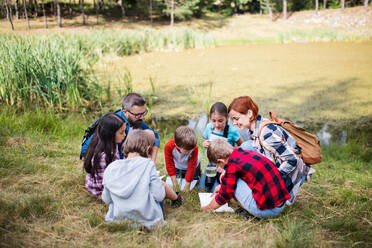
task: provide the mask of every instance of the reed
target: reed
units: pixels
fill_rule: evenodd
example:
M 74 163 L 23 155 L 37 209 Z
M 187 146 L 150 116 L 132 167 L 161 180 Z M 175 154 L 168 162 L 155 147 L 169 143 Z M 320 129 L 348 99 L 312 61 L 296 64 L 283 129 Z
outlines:
M 19 107 L 38 106 L 45 108 L 53 108 L 57 111 L 61 111 L 69 109 L 76 109 L 81 106 L 90 105 L 102 100 L 99 98 L 101 89 L 92 73 L 92 66 L 96 59 L 94 55 L 85 51 L 79 43 L 66 40 L 60 36 L 42 36 L 42 37 L 30 36 L 8 35 L 0 35 L 0 57 L 2 58 L 0 62 L 0 101 L 8 105 L 15 105 Z

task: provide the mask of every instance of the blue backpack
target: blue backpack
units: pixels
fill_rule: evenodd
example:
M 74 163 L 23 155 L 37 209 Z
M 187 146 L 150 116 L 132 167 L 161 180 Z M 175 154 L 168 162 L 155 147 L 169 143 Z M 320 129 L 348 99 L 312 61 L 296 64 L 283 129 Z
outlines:
M 102 117 L 101 115 L 97 120 L 93 121 L 95 122 L 85 130 L 85 133 L 82 140 L 81 146 L 80 159 L 81 159 L 84 157 L 85 153 L 87 150 L 90 142 L 92 138 L 96 128 L 98 125 Z M 117 113 L 122 110 L 120 109 L 116 111 L 114 112 Z

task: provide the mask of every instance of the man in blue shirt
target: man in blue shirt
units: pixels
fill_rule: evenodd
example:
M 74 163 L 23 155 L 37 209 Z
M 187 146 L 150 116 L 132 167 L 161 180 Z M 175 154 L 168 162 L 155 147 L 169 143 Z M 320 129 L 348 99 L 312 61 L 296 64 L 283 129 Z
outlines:
M 136 93 L 129 93 L 124 97 L 122 105 L 122 109 L 114 113 L 120 116 L 125 120 L 126 124 L 126 138 L 130 130 L 137 129 L 147 130 L 148 129 L 153 131 L 155 136 L 155 141 L 154 146 L 152 150 L 151 158 L 155 163 L 160 143 L 159 135 L 147 125 L 144 121 L 145 117 L 148 112 L 146 106 L 146 102 L 142 96 Z M 93 136 L 93 134 L 86 142 L 82 147 L 81 153 L 84 155 Z M 121 159 L 125 158 L 122 152 L 122 145 L 125 140 L 125 138 L 119 146 L 119 151 Z

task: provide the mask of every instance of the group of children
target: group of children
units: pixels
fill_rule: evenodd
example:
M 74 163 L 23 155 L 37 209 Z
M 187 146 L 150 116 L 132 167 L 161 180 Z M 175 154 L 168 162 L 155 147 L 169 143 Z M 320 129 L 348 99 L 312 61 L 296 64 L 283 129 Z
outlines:
M 283 210 L 285 201 L 291 197 L 276 167 L 271 161 L 254 150 L 238 148 L 243 142 L 238 130 L 232 125 L 228 124 L 229 112 L 225 104 L 218 102 L 211 107 L 209 115 L 211 122 L 207 125 L 203 134 L 203 147 L 207 149 L 207 156 L 210 162 L 206 167 L 215 167 L 218 174 L 212 185 L 206 185 L 206 172 L 201 177 L 201 169 L 196 135 L 192 129 L 186 126 L 181 126 L 176 129 L 173 139 L 167 141 L 164 148 L 165 164 L 166 170 L 173 184 L 173 188 L 160 179 L 154 163 L 153 154 L 156 133 L 150 129 L 128 128 L 129 122 L 124 118 L 115 113 L 108 113 L 101 118 L 90 142 L 84 157 L 84 168 L 87 173 L 85 183 L 88 193 L 99 197 L 110 206 L 105 221 L 119 221 L 124 217 L 150 229 L 156 225 L 164 222 L 163 211 L 163 199 L 170 199 L 172 206 L 177 207 L 182 204 L 182 198 L 179 192 L 175 192 L 178 177 L 184 178 L 186 183 L 182 191 L 189 192 L 191 181 L 199 180 L 198 188 L 214 192 L 216 196 L 207 207 L 203 207 L 203 211 L 208 212 L 216 209 L 234 197 L 242 208 L 258 218 L 263 218 L 277 215 Z M 137 114 L 138 119 L 143 121 L 144 114 Z M 120 148 L 121 146 L 124 159 L 120 159 Z M 131 109 L 125 110 L 132 114 Z

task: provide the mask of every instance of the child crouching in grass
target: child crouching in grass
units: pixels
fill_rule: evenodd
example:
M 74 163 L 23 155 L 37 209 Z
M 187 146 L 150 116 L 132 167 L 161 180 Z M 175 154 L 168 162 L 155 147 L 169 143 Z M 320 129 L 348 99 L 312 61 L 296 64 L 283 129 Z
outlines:
M 105 219 L 109 222 L 114 221 L 120 221 L 120 219 L 125 218 L 132 220 L 150 229 L 160 223 L 164 223 L 162 207 L 162 201 L 166 198 L 173 200 L 180 201 L 180 197 L 166 184 L 157 176 L 156 170 L 154 162 L 150 158 L 155 138 L 152 132 L 141 130 L 132 130 L 129 134 L 125 142 L 123 151 L 126 158 L 125 160 L 118 160 L 110 164 L 104 172 L 103 180 L 104 190 L 102 194 L 102 200 L 109 205 L 109 209 Z
M 199 180 L 200 176 L 200 161 L 198 155 L 198 151 L 197 140 L 196 136 L 194 132 L 190 127 L 184 126 L 180 126 L 175 130 L 174 138 L 170 140 L 166 143 L 164 148 L 165 160 L 166 169 L 172 181 L 173 187 L 176 188 L 177 184 L 177 177 L 184 178 L 186 182 L 183 191 L 188 193 L 190 190 L 191 182 L 194 180 Z
M 278 170 L 271 161 L 257 152 L 246 150 L 239 148 L 233 149 L 233 147 L 224 140 L 216 140 L 210 143 L 207 152 L 207 156 L 210 162 L 216 164 L 220 167 L 225 167 L 225 174 L 221 176 L 221 184 L 215 188 L 215 193 L 217 194 L 210 204 L 201 209 L 205 212 L 209 212 L 214 210 L 228 202 L 234 197 L 240 206 L 250 214 L 258 218 L 264 218 L 278 216 L 283 210 L 286 202 L 290 197 L 288 192 Z
M 101 118 L 95 131 L 93 138 L 88 147 L 84 162 L 84 168 L 87 173 L 85 183 L 85 185 L 89 194 L 100 197 L 103 190 L 103 185 L 102 183 L 104 171 L 110 163 L 120 158 L 118 149 L 118 145 L 122 142 L 126 135 L 125 131 L 126 129 L 126 125 L 124 119 L 114 113 L 108 113 Z

